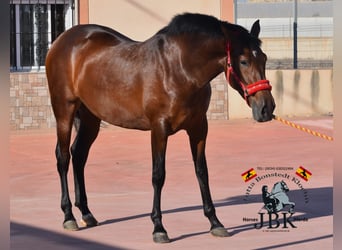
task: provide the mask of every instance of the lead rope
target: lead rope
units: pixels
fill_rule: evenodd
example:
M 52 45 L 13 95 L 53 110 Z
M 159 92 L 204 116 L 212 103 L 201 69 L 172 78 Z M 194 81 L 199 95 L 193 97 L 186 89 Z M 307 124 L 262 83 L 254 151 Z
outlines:
M 325 139 L 329 141 L 333 141 L 333 137 L 329 136 L 326 135 L 303 127 L 299 125 L 284 119 L 279 117 L 275 115 L 273 115 L 273 119 L 282 122 L 284 124 L 288 125 L 295 128 L 308 133 L 314 136 L 316 136 Z

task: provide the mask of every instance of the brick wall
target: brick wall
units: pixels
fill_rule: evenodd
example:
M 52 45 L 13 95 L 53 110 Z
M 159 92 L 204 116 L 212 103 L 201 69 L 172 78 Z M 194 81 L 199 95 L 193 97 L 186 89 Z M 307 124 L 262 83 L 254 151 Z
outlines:
M 10 73 L 10 126 L 11 130 L 17 130 L 40 129 L 55 127 L 55 121 L 50 103 L 48 88 L 46 77 L 44 72 L 38 73 L 25 73 L 22 72 L 18 73 Z M 223 73 L 212 81 L 212 96 L 208 114 L 208 119 L 228 119 L 228 101 L 227 84 Z
M 10 73 L 10 129 L 13 130 L 38 129 L 47 128 L 55 127 L 55 121 L 52 112 L 45 73 L 24 73 Z
M 207 114 L 208 119 L 215 120 L 226 120 L 229 118 L 228 113 L 228 83 L 226 80 L 224 73 L 220 74 L 216 78 L 211 81 L 212 93 L 210 105 Z

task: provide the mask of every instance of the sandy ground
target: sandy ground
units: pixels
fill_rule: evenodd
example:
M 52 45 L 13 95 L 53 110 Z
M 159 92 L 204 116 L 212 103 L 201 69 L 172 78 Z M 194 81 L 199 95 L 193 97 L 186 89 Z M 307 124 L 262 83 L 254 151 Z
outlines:
M 113 127 L 103 128 L 91 151 L 86 169 L 86 181 L 89 207 L 100 223 L 98 227 L 81 229 L 75 232 L 64 231 L 62 227 L 63 215 L 60 209 L 60 186 L 55 164 L 54 151 L 56 140 L 55 130 L 12 132 L 10 138 L 10 191 L 11 249 L 204 249 L 332 249 L 333 239 L 333 213 L 332 209 L 333 183 L 333 163 L 332 142 L 308 134 L 275 121 L 260 124 L 248 119 L 228 121 L 210 121 L 206 153 L 210 178 L 210 186 L 218 217 L 232 236 L 225 238 L 215 238 L 209 234 L 209 222 L 203 215 L 200 194 L 192 163 L 187 134 L 182 131 L 171 137 L 168 145 L 166 166 L 167 174 L 162 196 L 163 221 L 172 243 L 162 245 L 153 243 L 152 238 L 153 227 L 149 216 L 152 204 L 150 133 Z M 286 208 L 271 218 L 273 222 L 270 229 L 268 214 L 262 209 L 261 187 L 267 184 L 270 190 L 274 183 L 285 180 L 290 190 L 287 194 L 290 201 L 295 203 L 295 212 L 290 219 Z M 333 122 L 331 117 L 294 118 L 299 125 L 333 136 Z M 295 172 L 300 165 L 312 173 L 308 181 L 299 177 Z M 256 171 L 258 176 L 244 183 L 241 174 L 252 168 Z M 72 200 L 73 194 L 72 171 L 69 171 L 69 180 Z M 260 226 L 261 218 L 259 212 L 264 213 L 262 229 L 255 229 L 255 223 Z M 74 215 L 80 218 L 80 212 L 74 207 Z

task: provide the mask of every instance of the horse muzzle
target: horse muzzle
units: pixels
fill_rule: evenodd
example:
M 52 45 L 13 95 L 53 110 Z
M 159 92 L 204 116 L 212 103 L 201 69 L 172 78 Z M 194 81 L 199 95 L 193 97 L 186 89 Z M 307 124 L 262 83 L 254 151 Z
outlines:
M 260 122 L 264 122 L 269 121 L 273 119 L 273 112 L 275 108 L 275 103 L 270 91 L 266 90 L 261 90 L 263 91 L 259 91 L 252 96 L 248 96 L 248 101 L 252 109 L 253 118 L 257 121 Z

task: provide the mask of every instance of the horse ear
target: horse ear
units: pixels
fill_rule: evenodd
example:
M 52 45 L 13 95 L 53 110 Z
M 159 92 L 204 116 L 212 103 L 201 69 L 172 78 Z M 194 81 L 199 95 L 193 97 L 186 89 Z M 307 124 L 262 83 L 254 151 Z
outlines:
M 260 31 L 260 25 L 259 20 L 260 19 L 256 20 L 252 26 L 251 30 L 250 34 L 251 32 L 251 35 L 258 38 Z

